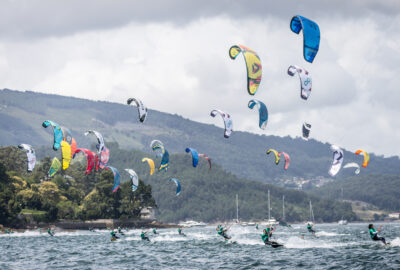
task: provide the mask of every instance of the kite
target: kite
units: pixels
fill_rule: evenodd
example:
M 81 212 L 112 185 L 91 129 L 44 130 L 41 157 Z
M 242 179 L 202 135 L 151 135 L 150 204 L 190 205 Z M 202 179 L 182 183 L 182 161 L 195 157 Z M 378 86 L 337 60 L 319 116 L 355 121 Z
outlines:
M 253 99 L 249 101 L 248 106 L 251 110 L 252 109 L 257 105 L 259 112 L 259 127 L 264 130 L 266 128 L 268 120 L 268 111 L 266 105 L 262 102 L 258 100 Z
M 312 63 L 319 50 L 320 36 L 320 31 L 318 25 L 314 22 L 304 17 L 297 15 L 292 18 L 290 24 L 290 28 L 294 33 L 299 34 L 302 29 L 303 31 L 303 53 L 304 59 L 308 62 Z
M 262 68 L 261 61 L 259 57 L 256 52 L 242 45 L 233 45 L 229 50 L 229 55 L 232 60 L 235 60 L 238 55 L 242 52 L 246 63 L 247 71 L 247 82 L 248 80 L 247 89 L 249 94 L 254 96 L 257 91 L 261 81 L 262 73 Z
M 225 138 L 229 138 L 230 134 L 231 136 L 233 126 L 231 117 L 230 116 L 230 115 L 220 110 L 216 109 L 214 110 L 212 110 L 210 114 L 213 118 L 214 117 L 218 114 L 220 114 L 224 122 L 225 127 L 224 136 Z

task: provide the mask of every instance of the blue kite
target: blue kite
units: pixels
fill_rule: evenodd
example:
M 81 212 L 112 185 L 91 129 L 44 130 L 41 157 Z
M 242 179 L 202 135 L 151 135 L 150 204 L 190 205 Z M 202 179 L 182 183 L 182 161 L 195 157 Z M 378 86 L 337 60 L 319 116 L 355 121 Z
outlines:
M 320 31 L 318 25 L 313 21 L 301 16 L 297 15 L 292 18 L 290 24 L 290 28 L 294 33 L 299 34 L 302 29 L 303 31 L 303 51 L 304 59 L 308 62 L 312 63 L 319 50 L 320 36 Z

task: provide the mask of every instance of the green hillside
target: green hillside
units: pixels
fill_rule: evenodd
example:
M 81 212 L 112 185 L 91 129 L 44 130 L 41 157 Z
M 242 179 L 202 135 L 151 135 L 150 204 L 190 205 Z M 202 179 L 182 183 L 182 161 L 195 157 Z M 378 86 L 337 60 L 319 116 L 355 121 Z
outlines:
M 313 201 L 315 218 L 317 222 L 330 222 L 339 220 L 343 214 L 349 221 L 357 218 L 351 210 L 350 204 L 337 202 L 333 200 L 325 200 L 301 191 L 281 188 L 271 185 L 238 178 L 215 164 L 210 171 L 207 162 L 202 161 L 196 169 L 191 166 L 191 155 L 179 154 L 171 155 L 170 169 L 166 172 L 158 172 L 150 177 L 148 165 L 141 162 L 142 158 L 149 155 L 135 150 L 120 150 L 116 144 L 110 144 L 111 158 L 109 164 L 118 169 L 124 182 L 115 194 L 111 193 L 112 185 L 112 174 L 107 171 L 94 172 L 87 176 L 84 175 L 85 165 L 85 159 L 81 163 L 74 161 L 70 168 L 57 174 L 52 180 L 45 177 L 51 158 L 47 157 L 41 160 L 32 174 L 24 172 L 26 168 L 24 153 L 13 147 L 0 148 L 0 161 L 9 171 L 25 180 L 25 186 L 28 190 L 11 197 L 17 198 L 16 204 L 20 203 L 25 207 L 48 211 L 52 208 L 55 213 L 51 217 L 82 219 L 112 217 L 117 218 L 121 216 L 129 217 L 137 215 L 141 204 L 148 205 L 151 199 L 143 200 L 142 193 L 152 194 L 158 207 L 157 211 L 158 219 L 167 222 L 191 219 L 206 221 L 218 221 L 231 220 L 236 217 L 235 194 L 239 195 L 240 218 L 244 220 L 261 220 L 267 217 L 267 190 L 271 192 L 271 212 L 274 217 L 278 218 L 282 216 L 282 196 L 285 195 L 286 221 L 305 221 L 308 217 L 308 208 L 309 200 Z M 32 195 L 34 188 L 51 182 L 57 184 L 57 193 L 67 199 L 59 200 L 51 205 L 42 203 Z M 129 182 L 129 177 L 123 169 L 130 168 L 135 170 L 142 181 L 137 192 L 132 193 Z M 179 197 L 175 195 L 176 185 L 168 180 L 171 176 L 180 179 L 182 186 L 182 191 Z M 96 196 L 101 190 L 103 197 Z M 150 190 L 143 184 L 151 185 Z M 60 154 L 53 151 L 52 156 Z M 160 161 L 155 159 L 156 165 Z M 134 206 L 133 210 L 128 209 Z
M 268 136 L 235 131 L 229 140 L 224 138 L 222 129 L 212 125 L 204 124 L 185 119 L 180 116 L 164 113 L 154 110 L 149 110 L 148 118 L 143 125 L 138 122 L 136 108 L 122 104 L 99 101 L 92 101 L 76 98 L 30 92 L 13 91 L 5 89 L 0 91 L 0 141 L 1 145 L 16 145 L 22 142 L 31 144 L 35 147 L 43 145 L 49 146 L 53 139 L 50 130 L 43 129 L 41 124 L 44 120 L 48 119 L 70 128 L 80 147 L 89 147 L 94 141 L 94 137 L 86 137 L 82 134 L 89 129 L 95 129 L 103 134 L 107 143 L 116 142 L 124 149 L 135 149 L 149 153 L 149 143 L 154 139 L 162 140 L 171 153 L 184 153 L 185 148 L 189 146 L 209 155 L 215 164 L 219 164 L 225 169 L 239 177 L 264 182 L 279 183 L 279 179 L 290 179 L 294 177 L 310 179 L 321 176 L 329 179 L 328 171 L 331 162 L 332 154 L 327 143 L 322 143 L 315 140 L 305 141 L 299 138 Z M 398 157 L 385 158 L 371 154 L 371 163 L 363 173 L 400 175 L 400 162 Z M 283 171 L 283 165 L 275 166 L 272 156 L 268 156 L 264 153 L 268 148 L 272 148 L 287 152 L 291 157 L 291 164 L 289 170 Z M 352 153 L 345 151 L 346 162 L 356 161 L 360 162 L 359 158 Z M 352 170 L 342 170 L 338 177 L 352 176 Z
M 339 199 L 341 195 L 341 188 L 343 188 L 343 199 L 347 200 L 360 201 L 366 202 L 374 205 L 382 209 L 390 211 L 399 211 L 400 207 L 400 177 L 391 175 L 358 175 L 360 176 L 355 176 L 344 179 L 337 180 L 336 182 L 327 184 L 320 188 L 311 191 L 311 193 L 325 198 L 335 199 Z

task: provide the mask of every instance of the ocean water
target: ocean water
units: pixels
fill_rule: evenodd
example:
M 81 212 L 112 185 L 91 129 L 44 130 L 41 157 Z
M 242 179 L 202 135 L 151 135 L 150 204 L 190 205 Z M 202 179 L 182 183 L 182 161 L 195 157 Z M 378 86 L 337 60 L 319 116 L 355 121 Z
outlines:
M 263 244 L 260 236 L 262 227 L 258 230 L 253 227 L 232 226 L 229 232 L 233 239 L 227 243 L 217 234 L 214 226 L 188 228 L 183 230 L 186 236 L 179 236 L 176 229 L 160 229 L 158 236 L 149 231 L 151 242 L 140 240 L 140 229 L 125 230 L 125 235 L 115 242 L 111 242 L 109 231 L 101 230 L 95 232 L 85 231 L 64 232 L 56 230 L 54 237 L 49 236 L 47 232 L 29 231 L 7 235 L 0 234 L 0 269 L 381 269 L 400 269 L 400 223 L 384 224 L 381 235 L 392 243 L 388 247 L 370 240 L 367 230 L 367 224 L 350 224 L 346 226 L 331 224 L 316 224 L 317 236 L 307 233 L 304 225 L 294 225 L 292 229 L 279 227 L 273 236 L 274 240 L 284 244 L 284 247 L 272 248 Z

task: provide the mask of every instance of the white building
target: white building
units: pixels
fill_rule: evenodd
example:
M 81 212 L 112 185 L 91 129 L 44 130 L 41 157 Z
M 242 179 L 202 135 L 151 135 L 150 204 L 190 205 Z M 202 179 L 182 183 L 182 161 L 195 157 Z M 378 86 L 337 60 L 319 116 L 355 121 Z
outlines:
M 400 219 L 400 213 L 389 213 L 388 216 L 390 219 Z
M 151 207 L 146 207 L 148 208 L 144 207 L 146 208 L 141 209 L 140 215 L 141 219 L 154 220 L 155 218 L 155 210 Z

